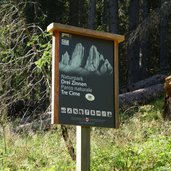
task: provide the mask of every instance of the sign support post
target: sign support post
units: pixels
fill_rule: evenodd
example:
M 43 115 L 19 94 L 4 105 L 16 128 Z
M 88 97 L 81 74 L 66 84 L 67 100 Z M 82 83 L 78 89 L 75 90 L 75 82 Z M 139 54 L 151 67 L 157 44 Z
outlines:
M 90 127 L 80 126 L 76 126 L 76 149 L 77 147 L 76 152 L 76 171 L 90 171 Z

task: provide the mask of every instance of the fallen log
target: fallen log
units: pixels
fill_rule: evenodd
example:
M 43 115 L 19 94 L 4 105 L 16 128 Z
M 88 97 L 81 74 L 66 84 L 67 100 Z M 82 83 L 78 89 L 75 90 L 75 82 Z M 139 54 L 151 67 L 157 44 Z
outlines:
M 119 100 L 120 108 L 125 108 L 131 106 L 146 104 L 155 99 L 163 95 L 164 93 L 164 89 L 163 84 L 156 84 L 158 85 L 153 85 L 149 87 L 145 88 L 143 88 L 130 92 L 122 94 L 119 95 Z
M 165 80 L 165 78 L 168 76 L 163 74 L 158 74 L 156 75 L 155 75 L 151 77 L 145 79 L 137 82 L 128 86 L 127 88 L 123 88 L 120 90 L 120 94 L 121 92 L 122 94 L 128 92 L 132 92 L 132 91 L 140 89 L 149 87 L 153 85 L 162 84 L 164 84 Z

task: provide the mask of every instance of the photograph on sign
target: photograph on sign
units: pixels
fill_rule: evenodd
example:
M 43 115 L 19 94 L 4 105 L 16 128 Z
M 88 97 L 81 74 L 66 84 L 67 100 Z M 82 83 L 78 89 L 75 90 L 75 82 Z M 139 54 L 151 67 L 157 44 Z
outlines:
M 88 126 L 111 127 L 115 127 L 114 98 L 114 41 L 95 38 L 65 33 L 60 32 L 59 49 L 59 112 L 59 123 L 64 124 L 83 125 Z

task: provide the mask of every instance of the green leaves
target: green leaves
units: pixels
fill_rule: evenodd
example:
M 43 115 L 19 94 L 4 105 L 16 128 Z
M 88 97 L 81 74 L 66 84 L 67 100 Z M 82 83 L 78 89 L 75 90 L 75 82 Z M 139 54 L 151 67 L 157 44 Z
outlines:
M 51 43 L 49 42 L 40 46 L 42 47 L 40 48 L 44 48 L 44 51 L 41 57 L 41 58 L 38 59 L 35 63 L 38 68 L 38 69 L 42 69 L 42 68 L 47 66 L 48 68 L 49 69 L 50 69 L 51 59 L 52 54 L 51 53 Z

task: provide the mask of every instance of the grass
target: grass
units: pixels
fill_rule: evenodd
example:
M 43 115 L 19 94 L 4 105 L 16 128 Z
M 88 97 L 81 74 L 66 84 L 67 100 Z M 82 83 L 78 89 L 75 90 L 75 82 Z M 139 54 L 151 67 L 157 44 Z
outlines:
M 170 121 L 163 121 L 162 116 L 163 99 L 161 98 L 148 105 L 128 109 L 122 112 L 121 117 L 122 123 L 119 129 L 96 128 L 92 128 L 91 135 L 91 171 L 143 171 L 167 171 L 171 170 L 171 125 Z M 65 143 L 61 136 L 61 131 L 59 127 L 56 129 L 45 132 L 30 132 L 19 134 L 12 133 L 10 124 L 6 125 L 4 131 L 2 128 L 0 135 L 0 170 L 5 171 L 25 171 L 23 170 L 32 171 L 66 171 L 75 170 L 75 162 L 71 160 L 66 148 Z M 69 131 L 75 147 L 75 129 Z

